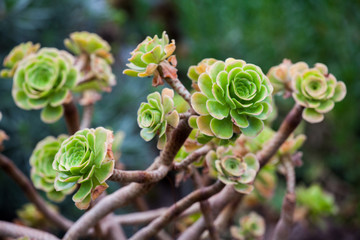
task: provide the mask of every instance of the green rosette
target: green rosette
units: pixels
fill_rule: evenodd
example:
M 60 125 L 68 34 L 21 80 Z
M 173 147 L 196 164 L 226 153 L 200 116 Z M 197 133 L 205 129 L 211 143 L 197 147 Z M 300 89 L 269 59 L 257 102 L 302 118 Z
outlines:
M 64 141 L 56 155 L 53 164 L 53 169 L 57 170 L 57 175 L 54 186 L 57 191 L 62 191 L 72 188 L 77 184 L 81 185 L 77 191 L 73 196 L 73 200 L 79 209 L 87 209 L 91 201 L 96 199 L 108 186 L 105 181 L 113 174 L 114 164 L 114 157 L 112 152 L 113 132 L 101 127 L 94 129 L 86 129 L 78 131 L 75 134 Z
M 158 149 L 163 149 L 167 141 L 166 130 L 169 125 L 176 128 L 179 122 L 179 116 L 178 112 L 174 108 L 174 104 L 173 100 L 174 96 L 174 91 L 168 88 L 163 88 L 161 95 L 157 92 L 149 94 L 147 98 L 148 102 L 146 103 L 142 102 L 138 111 L 138 116 L 137 121 L 140 128 L 142 128 L 140 135 L 145 141 L 149 141 L 157 135 L 160 137 L 157 144 Z
M 267 119 L 272 110 L 271 102 L 272 98 L 271 94 L 273 89 L 268 79 L 259 67 L 252 64 L 248 64 L 242 60 L 237 60 L 230 58 L 224 62 L 219 60 L 213 64 L 203 73 L 199 76 L 198 83 L 200 91 L 192 94 L 191 100 L 192 108 L 201 116 L 193 116 L 188 120 L 191 127 L 199 129 L 205 135 L 222 139 L 229 139 L 233 137 L 234 132 L 238 133 L 242 132 L 245 136 L 257 136 L 262 130 L 264 125 L 263 120 Z
M 46 192 L 47 197 L 51 200 L 57 202 L 63 201 L 66 195 L 71 193 L 74 189 L 74 187 L 61 191 L 55 191 L 54 184 L 56 177 L 57 172 L 52 168 L 52 165 L 56 154 L 60 148 L 61 144 L 68 137 L 65 135 L 60 135 L 57 139 L 51 136 L 47 137 L 39 142 L 36 146 L 30 158 L 31 172 L 31 179 L 33 183 L 36 188 Z
M 240 218 L 239 222 L 239 226 L 232 226 L 230 229 L 231 234 L 234 239 L 239 240 L 253 240 L 262 239 L 265 233 L 265 222 L 264 218 L 255 212 L 250 212 L 249 214 L 244 216 Z
M 36 109 L 42 109 L 41 116 L 42 121 L 48 123 L 52 123 L 58 120 L 63 114 L 63 109 L 62 104 L 66 102 L 69 98 L 70 91 L 75 85 L 77 81 L 79 73 L 73 65 L 74 63 L 74 57 L 67 52 L 58 50 L 54 48 L 43 48 L 35 54 L 32 54 L 23 59 L 19 64 L 15 72 L 12 91 L 12 95 L 17 106 L 25 110 Z
M 336 80 L 336 78 L 332 74 L 328 72 L 328 68 L 324 64 L 318 63 L 312 68 L 306 68 L 296 73 L 293 80 L 293 97 L 297 103 L 305 108 L 302 115 L 305 120 L 311 123 L 316 123 L 321 122 L 324 118 L 324 114 L 332 110 L 336 102 L 342 101 L 346 94 L 346 87 L 344 83 Z

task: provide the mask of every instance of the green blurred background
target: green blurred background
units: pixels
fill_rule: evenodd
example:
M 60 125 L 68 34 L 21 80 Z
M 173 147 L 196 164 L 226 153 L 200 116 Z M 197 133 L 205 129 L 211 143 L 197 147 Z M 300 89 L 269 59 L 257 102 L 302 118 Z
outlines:
M 313 0 L 293 1 L 284 0 L 270 1 L 259 1 L 229 0 L 225 1 L 197 0 L 64 0 L 60 1 L 38 0 L 0 0 L 0 60 L 17 44 L 27 41 L 38 42 L 43 46 L 64 49 L 63 41 L 71 32 L 83 30 L 97 33 L 111 43 L 116 60 L 114 71 L 117 77 L 117 85 L 110 94 L 103 94 L 103 99 L 96 106 L 93 126 L 102 126 L 124 131 L 127 135 L 122 148 L 122 160 L 128 169 L 142 169 L 150 163 L 156 154 L 154 141 L 147 145 L 139 136 L 139 129 L 136 123 L 136 112 L 140 102 L 145 100 L 147 93 L 154 90 L 150 80 L 129 78 L 121 73 L 129 56 L 129 52 L 146 36 L 160 35 L 165 29 L 170 37 L 176 39 L 177 48 L 176 53 L 179 65 L 179 77 L 189 88 L 190 82 L 186 76 L 187 68 L 208 56 L 223 60 L 229 57 L 239 58 L 258 65 L 266 72 L 271 66 L 279 64 L 284 58 L 290 58 L 293 62 L 304 61 L 311 65 L 317 62 L 325 63 L 336 77 L 346 83 L 348 92 L 344 101 L 336 104 L 335 109 L 327 115 L 325 121 L 319 124 L 306 125 L 307 140 L 303 149 L 303 167 L 297 170 L 297 179 L 300 184 L 307 185 L 313 182 L 321 184 L 324 189 L 334 194 L 340 212 L 329 221 L 328 231 L 320 230 L 326 239 L 357 239 L 360 235 L 356 227 L 360 225 L 360 189 L 357 184 L 360 180 L 360 109 L 357 103 L 360 99 L 360 1 Z M 6 131 L 12 140 L 5 143 L 5 154 L 14 160 L 24 172 L 29 173 L 28 159 L 37 142 L 48 135 L 58 135 L 66 130 L 63 120 L 51 125 L 41 123 L 38 111 L 24 111 L 16 107 L 11 96 L 11 81 L 7 79 L 0 79 L 0 110 L 3 114 L 3 119 L 0 123 L 0 128 Z M 0 170 L 0 219 L 11 220 L 16 217 L 15 210 L 21 207 L 27 200 L 18 187 Z M 175 189 L 172 182 L 169 180 L 162 183 L 164 189 L 173 187 L 172 194 L 150 202 L 151 207 L 155 207 L 173 202 L 184 193 L 189 192 L 188 188 Z M 81 214 L 69 200 L 60 206 L 65 215 L 74 219 Z M 290 99 L 280 103 L 279 119 L 282 119 L 293 103 Z M 280 189 L 280 194 L 273 202 L 274 209 L 278 209 L 281 204 L 282 193 Z M 309 233 L 309 238 L 303 237 L 298 239 L 312 239 L 313 233 Z

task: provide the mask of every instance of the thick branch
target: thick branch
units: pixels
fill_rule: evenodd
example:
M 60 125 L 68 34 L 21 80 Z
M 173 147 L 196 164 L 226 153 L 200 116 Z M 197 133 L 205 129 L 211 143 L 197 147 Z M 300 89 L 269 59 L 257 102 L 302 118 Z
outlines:
M 294 223 L 293 218 L 294 213 L 296 204 L 295 185 L 295 173 L 294 168 L 290 159 L 288 159 L 283 162 L 286 172 L 287 192 L 283 200 L 281 215 L 279 220 L 275 228 L 274 234 L 272 240 L 284 240 L 289 239 L 292 229 Z
M 49 208 L 45 201 L 43 199 L 37 192 L 30 181 L 17 167 L 11 160 L 4 155 L 0 154 L 0 166 L 20 187 L 23 190 L 27 197 L 36 207 L 46 218 L 57 226 L 66 231 L 71 226 L 72 222 L 63 217 L 53 210 Z
M 210 238 L 212 240 L 220 240 L 219 235 L 214 225 L 214 219 L 212 215 L 210 205 L 208 200 L 206 199 L 207 200 L 200 201 L 200 205 L 201 211 L 205 221 L 207 229 L 208 229 Z M 193 173 L 193 177 L 196 187 L 196 188 L 200 189 L 204 187 L 204 185 L 203 183 L 200 175 L 195 167 L 192 167 Z
M 184 98 L 184 100 L 188 102 L 191 107 L 191 95 L 190 93 L 181 82 L 178 78 L 174 79 L 169 78 L 165 78 L 166 81 L 179 95 Z
M 148 226 L 142 229 L 134 235 L 131 239 L 134 240 L 144 239 L 148 239 L 153 236 L 165 226 L 172 220 L 182 212 L 196 202 L 204 200 L 212 196 L 220 191 L 224 186 L 224 184 L 220 182 L 216 182 L 216 183 L 210 186 L 203 188 L 197 190 L 188 195 L 173 205 L 162 215 L 149 224 Z
M 202 156 L 206 154 L 211 150 L 211 147 L 208 145 L 206 145 L 196 150 L 186 157 L 182 162 L 173 164 L 173 168 L 176 170 L 182 170 L 186 169 L 189 165 L 196 161 Z
M 278 150 L 280 147 L 286 140 L 289 136 L 296 128 L 298 126 L 302 119 L 302 113 L 304 108 L 301 106 L 296 104 L 288 114 L 282 123 L 279 129 L 269 144 L 268 144 L 259 152 L 257 154 L 261 167 L 265 165 Z
M 120 207 L 126 205 L 136 197 L 147 192 L 151 188 L 153 184 L 144 184 L 132 183 L 107 196 L 100 202 L 82 216 L 69 230 L 64 237 L 64 240 L 74 240 L 85 234 L 87 230 L 96 224 L 101 219 L 109 213 Z M 177 128 L 173 131 L 171 136 L 160 156 L 159 163 L 155 163 L 147 170 L 154 170 L 160 165 L 170 166 L 175 156 L 183 144 L 190 133 L 191 129 L 187 123 L 187 119 L 182 119 Z M 160 179 L 166 177 L 167 172 L 162 175 Z
M 114 169 L 113 175 L 109 178 L 109 180 L 118 182 L 123 183 L 135 182 L 140 183 L 150 183 L 157 182 L 162 179 L 164 175 L 166 175 L 169 170 L 169 166 L 161 165 L 158 169 L 149 171 L 129 171 Z
M 90 128 L 92 119 L 94 108 L 94 104 L 90 104 L 85 106 L 84 106 L 83 110 L 82 121 L 81 119 L 80 129 Z
M 68 131 L 70 135 L 72 135 L 79 130 L 80 127 L 78 109 L 77 111 L 76 104 L 75 106 L 73 99 L 71 102 L 64 104 L 63 103 L 64 109 L 64 115 Z
M 9 237 L 13 238 L 28 237 L 31 239 L 38 240 L 60 240 L 57 237 L 49 233 L 35 229 L 23 226 L 21 226 L 11 223 L 3 221 L 0 221 L 0 237 Z

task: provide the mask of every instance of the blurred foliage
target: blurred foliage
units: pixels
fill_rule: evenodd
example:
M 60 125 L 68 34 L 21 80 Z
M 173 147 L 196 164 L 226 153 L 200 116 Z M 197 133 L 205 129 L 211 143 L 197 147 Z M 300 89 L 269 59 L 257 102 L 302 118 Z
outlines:
M 318 179 L 327 191 L 334 192 L 337 200 L 352 199 L 357 203 L 360 198 L 360 191 L 356 184 L 360 181 L 360 166 L 357 162 L 360 155 L 360 112 L 356 103 L 360 101 L 360 31 L 360 1 L 315 0 L 291 1 L 282 0 L 274 1 L 252 1 L 238 0 L 218 1 L 204 0 L 186 1 L 164 0 L 66 0 L 58 1 L 36 0 L 1 0 L 0 5 L 0 56 L 1 60 L 17 43 L 28 41 L 38 42 L 45 46 L 64 48 L 62 41 L 72 32 L 84 30 L 98 33 L 112 44 L 115 61 L 114 73 L 117 77 L 117 85 L 110 94 L 104 94 L 103 99 L 96 105 L 93 126 L 111 127 L 114 131 L 123 130 L 126 135 L 122 148 L 122 160 L 129 169 L 145 168 L 156 154 L 154 141 L 148 144 L 141 140 L 136 122 L 136 111 L 141 101 L 145 101 L 146 96 L 152 89 L 150 79 L 129 79 L 121 73 L 132 49 L 147 35 L 152 36 L 166 30 L 170 38 L 176 40 L 177 48 L 175 52 L 179 63 L 179 76 L 188 87 L 192 83 L 186 76 L 188 67 L 207 57 L 223 60 L 229 57 L 239 58 L 258 65 L 266 72 L 271 66 L 279 64 L 283 58 L 290 58 L 293 62 L 304 61 L 311 65 L 317 62 L 321 62 L 327 65 L 330 72 L 347 85 L 348 94 L 344 101 L 337 104 L 334 110 L 325 116 L 325 123 L 306 125 L 308 138 L 304 148 L 303 167 L 297 169 L 298 181 L 307 184 Z M 15 107 L 10 92 L 12 83 L 8 80 L 0 79 L 0 110 L 3 114 L 3 119 L 0 123 L 0 129 L 4 129 L 11 138 L 5 144 L 5 154 L 14 159 L 24 172 L 29 173 L 29 157 L 37 142 L 48 135 L 57 135 L 65 131 L 64 120 L 47 126 L 41 122 L 36 111 L 24 111 Z M 0 214 L 3 218 L 10 219 L 14 218 L 15 209 L 19 207 L 26 201 L 15 184 L 7 184 L 13 181 L 0 172 Z M 276 127 L 293 103 L 291 99 L 279 103 L 279 119 L 274 123 Z M 75 217 L 80 214 L 69 201 L 60 206 L 65 215 Z M 359 223 L 360 208 L 354 203 L 347 216 Z M 280 207 L 283 195 L 276 196 L 276 205 Z

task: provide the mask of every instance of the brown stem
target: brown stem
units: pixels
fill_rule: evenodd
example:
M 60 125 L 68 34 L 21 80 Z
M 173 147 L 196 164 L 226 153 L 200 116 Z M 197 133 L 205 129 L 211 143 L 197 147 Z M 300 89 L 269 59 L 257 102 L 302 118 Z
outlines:
M 0 221 L 0 237 L 9 237 L 13 238 L 28 237 L 31 239 L 38 240 L 60 240 L 57 237 L 49 233 L 35 229 L 28 227 L 24 226 L 20 226 L 15 224 L 3 221 Z
M 272 139 L 270 143 L 265 146 L 257 155 L 258 159 L 260 163 L 261 167 L 265 165 L 278 150 L 280 147 L 286 140 L 289 136 L 296 128 L 298 126 L 302 119 L 302 114 L 304 107 L 296 104 L 295 105 L 292 109 L 288 114 L 282 123 L 279 129 L 275 135 Z
M 67 127 L 69 134 L 72 135 L 79 130 L 80 126 L 79 120 L 79 116 L 78 111 L 75 104 L 73 100 L 71 100 L 71 102 L 64 104 L 63 103 L 64 109 L 64 114 Z
M 272 239 L 275 240 L 284 240 L 289 239 L 292 229 L 294 221 L 293 218 L 294 213 L 296 204 L 295 185 L 295 173 L 294 168 L 292 164 L 291 159 L 285 159 L 283 162 L 286 172 L 287 192 L 283 200 L 281 215 L 279 220 L 275 228 L 274 233 Z
M 158 169 L 154 170 L 146 171 L 129 171 L 114 169 L 113 174 L 109 179 L 109 180 L 118 182 L 123 183 L 135 182 L 140 183 L 150 183 L 157 182 L 163 178 L 164 174 L 166 175 L 169 170 L 169 166 L 161 165 Z
M 224 186 L 224 184 L 220 182 L 216 182 L 216 183 L 210 186 L 203 188 L 197 190 L 193 192 L 177 202 L 173 205 L 162 215 L 158 218 L 151 222 L 150 224 L 139 231 L 132 237 L 130 238 L 131 240 L 148 239 L 153 236 L 165 226 L 172 220 L 182 212 L 196 202 L 204 200 L 214 195 L 220 191 Z
M 65 240 L 73 240 L 78 238 L 86 233 L 87 229 L 91 228 L 98 221 L 111 212 L 118 208 L 123 206 L 131 201 L 136 197 L 147 192 L 153 185 L 148 183 L 144 184 L 132 183 L 107 196 L 100 202 L 94 206 L 91 210 L 87 212 L 75 222 L 63 238 Z M 182 119 L 177 128 L 173 131 L 169 140 L 166 144 L 164 149 L 160 155 L 159 161 L 155 162 L 148 170 L 154 170 L 160 165 L 170 166 L 175 156 L 189 135 L 192 129 L 187 125 L 187 119 Z M 160 177 L 163 178 L 167 175 L 167 172 Z
M 242 198 L 236 198 L 236 199 L 228 204 L 219 215 L 216 219 L 215 222 L 215 224 L 217 231 L 221 232 L 227 229 L 228 227 L 231 223 L 234 216 L 235 215 L 239 205 L 241 202 Z
M 208 200 L 202 200 L 204 201 L 200 201 L 200 208 L 206 224 L 206 226 L 209 232 L 209 236 L 211 240 L 220 240 L 219 235 L 214 225 L 214 219 L 212 215 L 210 205 Z M 196 186 L 196 188 L 200 189 L 204 187 L 201 177 L 199 173 L 195 167 L 192 167 L 193 173 L 193 179 Z
M 81 119 L 80 129 L 82 129 L 89 128 L 91 125 L 92 118 L 94 110 L 94 104 L 91 104 L 84 106 L 83 110 L 82 121 Z
M 206 154 L 212 149 L 211 146 L 207 145 L 204 146 L 196 150 L 186 157 L 182 162 L 178 163 L 174 163 L 173 166 L 174 170 L 184 170 L 191 164 L 196 161 L 202 156 Z
M 20 187 L 23 190 L 27 197 L 36 207 L 46 218 L 57 226 L 64 230 L 68 230 L 73 223 L 67 219 L 48 207 L 48 206 L 44 200 L 37 192 L 33 186 L 31 182 L 17 167 L 11 160 L 4 155 L 0 154 L 0 166 Z
M 165 78 L 165 80 L 180 96 L 184 98 L 185 102 L 186 100 L 191 107 L 191 95 L 190 93 L 184 86 L 178 78 L 175 79 Z

